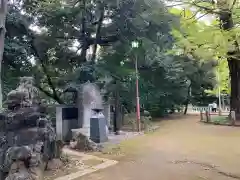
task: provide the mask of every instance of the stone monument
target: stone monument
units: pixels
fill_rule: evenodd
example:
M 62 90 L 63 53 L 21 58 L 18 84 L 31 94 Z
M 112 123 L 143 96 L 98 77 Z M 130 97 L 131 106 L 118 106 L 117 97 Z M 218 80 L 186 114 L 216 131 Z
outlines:
M 89 137 L 90 133 L 90 119 L 94 113 L 93 109 L 103 109 L 104 107 L 101 93 L 98 87 L 93 83 L 88 82 L 79 86 L 75 85 L 69 85 L 65 91 L 66 92 L 72 92 L 74 97 L 77 99 L 74 106 L 78 108 L 78 127 L 75 128 L 77 129 L 81 128 L 81 130 L 85 135 Z M 71 105 L 67 105 L 68 107 L 72 106 L 72 103 Z M 106 131 L 108 131 L 108 127 L 106 127 Z M 109 112 L 107 111 L 103 111 L 107 113 Z M 108 113 L 106 117 L 109 117 Z M 108 122 L 107 125 L 109 124 Z
M 93 109 L 101 109 L 103 108 L 103 104 L 102 97 L 100 91 L 96 85 L 91 83 L 84 83 L 82 87 L 82 105 L 81 105 L 83 109 L 82 124 L 82 128 L 85 133 L 86 131 L 86 134 L 89 138 L 90 134 L 90 119 L 94 113 Z
M 75 105 L 78 109 L 78 127 L 72 129 L 72 135 L 74 142 L 82 145 L 77 145 L 78 147 L 82 149 L 82 148 L 86 149 L 85 146 L 87 146 L 87 149 L 92 149 L 90 150 L 96 149 L 97 145 L 90 139 L 90 131 L 91 127 L 90 126 L 91 118 L 95 113 L 94 109 L 103 109 L 103 104 L 102 97 L 101 93 L 99 89 L 95 84 L 88 82 L 79 86 L 75 85 L 68 86 L 67 90 L 68 92 L 72 91 L 75 95 L 73 96 L 76 97 L 76 91 L 77 93 L 77 98 L 76 105 Z M 102 134 L 108 134 L 108 128 L 107 124 L 109 123 L 104 122 L 105 126 L 104 133 Z
M 0 171 L 0 180 L 30 179 L 37 180 L 41 179 L 43 174 L 43 167 L 47 167 L 48 162 L 55 157 L 56 137 L 55 131 L 52 127 L 51 123 L 46 116 L 45 112 L 46 108 L 39 102 L 37 88 L 34 87 L 33 83 L 33 78 L 29 77 L 22 77 L 18 87 L 7 95 L 7 99 L 5 103 L 8 107 L 0 113 L 0 164 L 1 162 Z

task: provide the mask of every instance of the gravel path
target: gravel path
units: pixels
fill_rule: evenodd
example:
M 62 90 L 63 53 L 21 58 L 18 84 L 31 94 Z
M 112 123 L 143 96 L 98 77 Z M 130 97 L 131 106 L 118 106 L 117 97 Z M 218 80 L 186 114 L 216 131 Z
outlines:
M 199 117 L 195 116 L 188 116 L 183 118 L 164 121 L 160 123 L 161 128 L 157 132 L 145 136 L 141 136 L 122 145 L 123 149 L 125 149 L 125 156 L 120 158 L 112 155 L 108 155 L 108 158 L 115 158 L 121 162 L 116 165 L 95 173 L 82 177 L 76 180 L 141 180 L 222 180 L 229 180 L 240 179 L 240 128 L 206 125 L 198 122 Z

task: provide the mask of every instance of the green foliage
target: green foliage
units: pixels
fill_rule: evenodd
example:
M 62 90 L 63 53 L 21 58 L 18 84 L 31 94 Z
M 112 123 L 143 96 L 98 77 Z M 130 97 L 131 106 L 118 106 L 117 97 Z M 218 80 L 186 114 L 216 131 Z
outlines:
M 214 84 L 216 84 L 214 88 L 210 86 L 211 87 L 204 87 L 205 92 L 211 95 L 218 95 L 218 89 L 220 87 L 221 93 L 228 94 L 230 90 L 229 89 L 229 83 L 227 61 L 226 62 L 227 53 L 230 49 L 231 52 L 235 48 L 233 39 L 232 38 L 236 34 L 235 30 L 227 31 L 223 31 L 219 28 L 219 22 L 215 20 L 210 23 L 206 24 L 206 22 L 200 21 L 198 20 L 194 11 L 188 9 L 180 10 L 175 8 L 171 8 L 170 12 L 180 17 L 181 17 L 181 27 L 174 27 L 172 33 L 176 40 L 176 48 L 170 53 L 175 53 L 180 51 L 185 54 L 193 57 L 203 62 L 215 60 L 216 64 L 215 74 L 216 78 L 213 78 L 213 75 L 209 75 L 205 76 L 211 79 L 216 79 Z
M 3 89 L 3 94 L 5 98 L 7 96 L 6 95 L 11 89 L 15 89 L 19 81 L 19 77 L 22 76 L 31 76 L 32 72 L 32 65 L 30 62 L 29 53 L 30 55 L 30 50 L 28 42 L 28 38 L 26 37 L 27 33 L 25 28 L 22 24 L 24 23 L 23 17 L 25 17 L 19 13 L 21 12 L 14 6 L 10 4 L 6 21 L 6 29 L 7 31 L 5 39 L 5 43 L 3 59 L 2 71 Z M 27 20 L 27 18 L 24 19 Z
M 212 22 L 211 24 L 207 24 L 201 21 L 198 21 L 194 13 L 190 10 L 181 10 L 172 8 L 170 12 L 176 15 L 181 16 L 181 24 L 180 28 L 175 26 L 172 32 L 177 41 L 176 46 L 181 49 L 183 49 L 186 54 L 193 54 L 200 59 L 205 60 L 214 59 L 218 57 L 225 57 L 228 51 L 233 45 L 233 41 L 228 41 L 231 37 L 233 32 L 227 32 L 223 31 L 215 26 L 219 26 L 219 22 Z
M 88 81 L 98 83 L 107 100 L 115 98 L 118 91 L 120 102 L 130 113 L 136 106 L 135 93 L 136 86 L 135 61 L 138 60 L 140 104 L 154 116 L 162 116 L 183 105 L 190 99 L 191 103 L 197 104 L 203 97 L 207 97 L 205 89 L 212 90 L 215 83 L 214 64 L 213 59 L 225 53 L 229 44 L 226 38 L 231 36 L 218 30 L 213 30 L 213 26 L 207 26 L 202 23 L 186 19 L 191 17 L 192 13 L 186 10 L 184 18 L 179 16 L 180 12 L 175 9 L 171 9 L 171 13 L 168 12 L 164 3 L 160 1 L 129 0 L 125 1 L 119 0 L 94 1 L 87 0 L 66 2 L 58 0 L 45 1 L 35 1 L 23 0 L 19 5 L 13 4 L 7 19 L 7 33 L 4 58 L 4 68 L 3 77 L 5 81 L 5 92 L 16 85 L 18 76 L 34 75 L 36 81 L 36 85 L 49 102 L 63 103 L 62 95 L 64 88 L 69 84 L 79 85 Z M 130 44 L 135 40 L 139 42 L 139 47 L 134 49 Z M 191 97 L 189 98 L 189 86 L 191 86 Z M 33 24 L 39 32 L 33 31 Z
M 217 83 L 216 84 L 214 88 L 215 89 L 208 90 L 207 88 L 206 91 L 207 93 L 213 95 L 218 96 L 219 90 L 220 87 L 220 92 L 223 94 L 230 94 L 230 89 L 229 84 L 230 86 L 229 74 L 228 65 L 226 60 L 222 59 L 218 61 L 218 66 L 216 68 Z

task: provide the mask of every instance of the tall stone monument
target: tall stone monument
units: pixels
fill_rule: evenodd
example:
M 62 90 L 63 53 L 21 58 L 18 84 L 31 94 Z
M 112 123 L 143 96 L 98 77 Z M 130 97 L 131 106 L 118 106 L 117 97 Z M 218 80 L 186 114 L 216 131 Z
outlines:
M 82 117 L 80 117 L 82 120 L 82 129 L 86 134 L 89 138 L 90 134 L 90 119 L 91 117 L 94 113 L 93 109 L 102 109 L 103 107 L 102 97 L 100 91 L 96 85 L 92 83 L 88 83 L 88 82 L 82 85 L 81 93 L 81 98 L 82 98 L 78 105 L 80 109 L 81 107 L 82 109 Z
M 100 127 L 101 131 L 99 132 L 105 132 L 101 134 L 108 134 L 108 127 L 106 121 L 103 116 L 101 122 L 104 121 L 103 124 L 105 124 L 105 129 L 101 128 L 104 126 L 99 126 L 97 125 L 91 128 L 91 120 L 94 114 L 95 116 L 96 114 L 97 113 L 93 110 L 99 109 L 103 110 L 104 109 L 102 100 L 102 96 L 100 91 L 98 87 L 93 83 L 88 82 L 79 86 L 77 85 L 71 85 L 67 87 L 66 91 L 70 92 L 70 91 L 77 95 L 73 96 L 77 99 L 74 106 L 77 108 L 78 114 L 78 124 L 76 128 L 72 128 L 71 130 L 72 132 L 72 136 L 74 143 L 72 141 L 73 146 L 77 146 L 81 149 L 86 145 L 88 146 L 87 149 L 96 149 L 97 145 L 90 139 L 90 131 L 98 131 Z M 58 124 L 60 125 L 56 127 L 63 127 L 63 121 Z M 60 128 L 60 130 L 62 129 L 64 128 Z M 62 118 L 57 118 L 60 119 Z M 78 144 L 80 145 L 75 145 Z

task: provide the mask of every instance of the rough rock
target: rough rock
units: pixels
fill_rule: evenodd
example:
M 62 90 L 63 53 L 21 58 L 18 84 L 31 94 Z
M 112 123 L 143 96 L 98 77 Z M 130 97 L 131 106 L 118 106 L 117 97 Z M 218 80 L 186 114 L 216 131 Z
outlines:
M 48 170 L 52 170 L 61 169 L 59 168 L 63 167 L 63 162 L 59 159 L 52 159 L 52 160 L 48 162 L 47 169 Z
M 37 100 L 37 94 L 36 89 L 33 85 L 33 78 L 25 77 L 20 79 L 19 87 L 12 91 L 8 94 L 6 104 L 8 108 L 4 110 L 0 113 L 0 180 L 40 180 L 43 176 L 43 171 L 48 163 L 50 161 L 55 158 L 56 138 L 56 134 L 50 120 L 46 117 L 45 108 Z
M 73 133 L 73 141 L 70 142 L 70 147 L 73 149 L 81 150 L 86 151 L 101 151 L 102 147 L 101 145 L 94 142 L 82 132 L 80 131 L 78 131 Z

